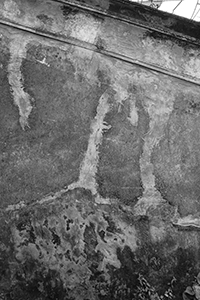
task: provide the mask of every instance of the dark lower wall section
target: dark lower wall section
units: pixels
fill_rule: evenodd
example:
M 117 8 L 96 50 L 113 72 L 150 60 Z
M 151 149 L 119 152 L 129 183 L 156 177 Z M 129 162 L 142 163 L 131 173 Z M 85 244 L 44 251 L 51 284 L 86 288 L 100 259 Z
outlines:
M 39 5 L 39 1 L 6 0 L 0 6 L 5 21 L 14 17 L 16 22 L 21 14 L 27 27 L 22 30 L 0 25 L 0 300 L 191 300 L 200 299 L 200 212 L 200 87 L 198 83 L 198 46 L 192 47 L 165 35 L 143 34 L 147 30 L 119 20 L 100 17 L 88 11 L 70 9 L 53 1 L 48 1 Z M 37 24 L 25 11 L 31 5 L 39 14 L 38 24 L 45 23 L 43 28 L 30 32 Z M 156 67 L 154 54 L 166 60 L 166 70 L 162 65 Z M 46 18 L 44 12 L 47 2 L 51 8 L 51 19 Z M 140 59 L 140 63 L 133 63 L 133 56 Z M 52 33 L 47 38 L 47 29 Z M 66 36 L 61 41 L 62 31 Z M 131 41 L 131 45 L 121 41 Z M 98 37 L 104 35 L 104 41 Z M 141 63 L 144 58 L 146 65 Z M 116 34 L 113 39 L 113 29 Z
M 195 285 L 195 277 L 198 273 L 199 267 L 199 250 L 194 243 L 194 233 L 179 233 L 169 221 L 175 212 L 169 205 L 162 205 L 153 210 L 146 216 L 135 217 L 131 211 L 123 209 L 117 202 L 110 205 L 97 205 L 90 191 L 81 188 L 61 194 L 56 200 L 47 203 L 31 205 L 14 212 L 8 212 L 1 216 L 1 236 L 3 240 L 0 251 L 1 299 L 68 299 L 72 300 L 101 299 L 182 299 L 183 292 L 190 286 L 199 288 L 197 280 Z

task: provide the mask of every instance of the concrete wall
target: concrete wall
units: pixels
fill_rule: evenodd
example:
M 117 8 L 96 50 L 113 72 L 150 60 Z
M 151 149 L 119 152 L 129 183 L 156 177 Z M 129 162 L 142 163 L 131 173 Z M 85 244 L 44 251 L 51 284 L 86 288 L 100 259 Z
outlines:
M 126 1 L 112 0 L 61 1 L 45 0 L 2 0 L 0 6 L 0 299 L 29 300 L 55 299 L 74 300 L 200 299 L 199 259 L 200 255 L 200 92 L 200 26 L 195 23 Z

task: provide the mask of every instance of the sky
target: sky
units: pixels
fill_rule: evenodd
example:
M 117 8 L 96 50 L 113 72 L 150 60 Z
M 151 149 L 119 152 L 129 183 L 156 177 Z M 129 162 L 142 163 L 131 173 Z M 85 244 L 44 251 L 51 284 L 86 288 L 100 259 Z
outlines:
M 193 16 L 194 17 L 196 15 L 196 17 L 192 19 L 194 19 L 196 21 L 200 21 L 200 10 L 199 13 L 197 15 L 195 14 L 197 13 L 200 8 L 200 1 L 194 0 L 183 0 L 182 2 L 173 13 L 190 19 Z M 168 1 L 162 3 L 159 9 L 165 11 L 172 13 L 173 11 L 173 10 L 180 1 Z M 193 13 L 196 5 L 199 1 L 199 6 L 198 4 L 196 10 L 194 14 L 194 16 Z
M 187 18 L 191 19 L 191 18 L 195 20 L 200 22 L 200 0 L 176 0 L 178 1 L 170 0 L 165 0 L 161 5 L 159 8 L 159 10 L 167 11 L 167 12 L 176 14 L 177 15 Z M 145 3 L 146 1 L 151 2 L 148 0 L 131 0 L 133 1 L 141 3 L 141 2 Z M 173 9 L 178 5 L 178 6 L 173 13 Z M 177 4 L 181 3 L 180 4 L 180 5 Z M 196 6 L 196 11 L 195 9 Z

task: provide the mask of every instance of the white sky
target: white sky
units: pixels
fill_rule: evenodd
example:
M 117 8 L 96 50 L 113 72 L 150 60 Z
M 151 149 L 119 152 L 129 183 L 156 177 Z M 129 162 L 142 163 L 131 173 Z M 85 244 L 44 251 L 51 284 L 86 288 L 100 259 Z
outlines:
M 195 8 L 197 1 L 198 0 L 183 0 L 182 2 L 177 8 L 174 12 L 174 14 L 185 17 L 190 19 L 191 18 Z M 173 11 L 173 10 L 179 2 L 179 1 L 168 1 L 162 3 L 159 9 L 165 11 L 172 13 Z M 200 11 L 195 18 L 196 21 L 200 21 Z M 196 14 L 200 8 L 200 1 L 198 1 L 199 2 L 199 6 L 198 4 L 197 7 L 196 11 L 194 15 L 196 15 Z
M 165 0 L 161 5 L 159 8 L 159 10 L 161 10 L 181 16 L 186 18 L 193 19 L 200 22 L 200 0 L 182 0 L 181 4 L 180 1 L 180 0 L 175 1 L 173 0 Z M 145 1 L 151 2 L 149 1 L 151 0 L 130 0 L 133 1 L 137 2 L 141 3 L 141 2 L 145 3 Z M 174 12 L 173 11 L 173 10 L 180 2 L 180 5 L 176 8 Z M 196 11 L 195 9 L 196 6 Z

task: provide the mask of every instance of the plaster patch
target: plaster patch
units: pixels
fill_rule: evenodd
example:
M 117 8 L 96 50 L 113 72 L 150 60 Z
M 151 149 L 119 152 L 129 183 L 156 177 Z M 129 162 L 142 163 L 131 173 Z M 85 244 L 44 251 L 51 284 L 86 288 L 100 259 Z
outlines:
M 46 57 L 45 57 L 41 60 L 35 60 L 41 64 L 47 65 L 49 68 L 50 66 L 51 65 L 46 62 Z
M 190 230 L 194 229 L 192 230 L 200 230 L 200 218 L 199 216 L 189 215 L 187 216 L 186 216 L 182 218 L 177 218 L 176 220 L 172 221 L 173 225 L 178 227 L 179 229 L 186 230 L 190 229 Z
M 153 242 L 161 242 L 163 239 L 164 241 L 164 239 L 166 235 L 166 229 L 164 224 L 158 224 L 158 226 L 150 226 L 150 231 L 151 237 Z
M 86 15 L 82 13 L 80 13 L 76 15 L 67 20 L 65 26 L 65 30 L 67 33 L 70 29 L 71 33 L 70 36 L 75 39 L 79 40 L 93 44 L 94 43 L 99 30 L 100 23 L 98 20 Z
M 115 90 L 116 94 L 114 95 L 116 102 L 120 104 L 121 105 L 123 105 L 123 103 L 130 95 L 128 92 L 128 87 L 130 80 L 128 76 L 122 72 L 117 72 L 117 69 L 115 69 L 115 73 L 118 73 L 114 75 L 114 76 L 112 84 L 112 88 Z M 112 75 L 113 77 L 113 74 Z
M 3 16 L 6 18 L 12 18 L 12 19 L 16 17 L 20 16 L 21 13 L 19 9 L 18 5 L 15 1 L 11 0 L 6 0 L 4 3 Z
M 27 205 L 23 202 L 25 201 L 20 201 L 19 203 L 11 205 L 8 205 L 5 211 L 12 211 L 19 210 L 26 206 Z
M 168 121 L 170 115 L 173 109 L 174 97 L 169 97 L 165 99 L 156 99 L 155 94 L 153 98 L 157 100 L 146 99 L 145 103 L 150 119 L 149 130 L 145 137 L 144 141 L 143 152 L 140 159 L 141 178 L 144 189 L 143 195 L 136 205 L 135 208 L 135 214 L 146 214 L 149 207 L 153 205 L 155 207 L 164 201 L 159 191 L 156 189 L 155 184 L 154 167 L 151 161 L 151 156 L 153 149 L 160 141 L 164 134 L 164 129 Z
M 32 110 L 31 99 L 30 95 L 24 91 L 23 84 L 23 76 L 21 72 L 21 65 L 23 60 L 26 56 L 26 46 L 28 42 L 28 39 L 22 35 L 15 35 L 10 44 L 10 61 L 8 67 L 8 78 L 10 86 L 11 86 L 14 99 L 14 103 L 18 106 L 20 117 L 19 121 L 21 126 L 24 131 L 26 126 L 28 126 L 29 128 L 28 122 L 28 118 Z
M 89 278 L 98 271 L 102 273 L 107 283 L 110 283 L 111 278 L 109 270 L 112 265 L 116 270 L 122 266 L 117 253 L 119 247 L 122 252 L 126 245 L 133 251 L 137 249 L 137 243 L 136 230 L 133 224 L 128 224 L 121 219 L 119 215 L 113 216 L 112 211 L 106 212 L 100 207 L 95 207 L 89 202 L 82 203 L 77 200 L 73 203 L 73 193 L 71 193 L 58 203 L 56 201 L 47 206 L 32 206 L 31 210 L 24 210 L 19 213 L 13 215 L 13 220 L 11 226 L 11 231 L 15 258 L 17 259 L 19 264 L 26 265 L 27 262 L 32 259 L 37 263 L 37 266 L 44 265 L 50 270 L 57 271 L 65 287 L 66 288 L 73 289 L 82 284 L 84 279 L 87 284 L 86 289 L 90 287 Z M 95 264 L 95 269 L 90 268 Z M 87 299 L 94 299 L 90 297 Z
M 100 98 L 98 107 L 97 108 L 97 113 L 91 125 L 91 134 L 89 139 L 88 146 L 84 159 L 82 163 L 78 182 L 72 183 L 68 188 L 69 191 L 75 188 L 80 187 L 88 189 L 92 192 L 93 195 L 97 195 L 97 185 L 95 175 L 97 171 L 97 167 L 99 158 L 99 152 L 98 148 L 102 141 L 103 131 L 110 129 L 111 126 L 106 124 L 104 121 L 104 119 L 109 110 L 110 107 L 108 102 L 109 96 L 108 92 L 106 90 Z
M 138 122 L 138 113 L 136 105 L 135 107 L 135 102 L 131 101 L 130 108 L 130 117 L 129 115 L 128 119 L 133 126 L 137 126 Z

